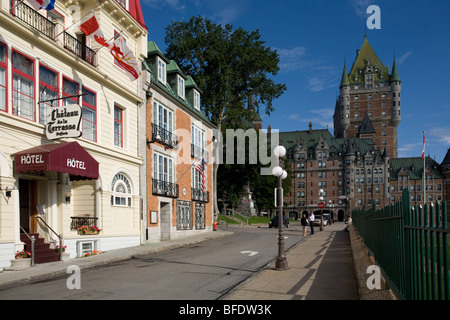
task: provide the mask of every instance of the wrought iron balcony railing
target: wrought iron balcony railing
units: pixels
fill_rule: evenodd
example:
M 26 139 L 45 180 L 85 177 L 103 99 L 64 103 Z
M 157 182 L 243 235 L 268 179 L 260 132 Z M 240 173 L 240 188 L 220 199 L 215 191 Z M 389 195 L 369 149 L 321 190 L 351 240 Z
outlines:
M 191 188 L 191 200 L 195 201 L 204 202 L 209 202 L 209 191 L 204 192 L 203 193 L 201 189 Z
M 11 15 L 20 20 L 26 24 L 33 29 L 50 38 L 50 39 L 54 40 L 55 36 L 55 24 L 29 6 L 23 2 L 11 0 L 11 4 L 10 11 Z
M 200 147 L 193 144 L 191 144 L 191 157 L 198 160 L 204 158 L 205 163 L 208 163 L 209 154 L 207 151 Z
M 179 188 L 178 184 L 176 184 L 160 180 L 154 179 L 152 179 L 152 193 L 156 195 L 167 196 L 167 197 L 178 198 L 179 196 Z
M 162 144 L 167 148 L 175 148 L 178 143 L 178 136 L 167 130 L 153 123 L 151 124 L 152 128 L 152 141 L 149 142 L 158 142 Z
M 97 227 L 96 223 L 97 223 L 98 218 L 96 217 L 71 217 L 72 221 L 71 222 L 71 230 L 76 230 L 80 227 L 84 226 L 91 227 Z
M 66 32 L 64 30 L 64 48 L 72 52 L 80 58 L 94 66 L 97 66 L 96 52 L 92 49 L 77 39 Z

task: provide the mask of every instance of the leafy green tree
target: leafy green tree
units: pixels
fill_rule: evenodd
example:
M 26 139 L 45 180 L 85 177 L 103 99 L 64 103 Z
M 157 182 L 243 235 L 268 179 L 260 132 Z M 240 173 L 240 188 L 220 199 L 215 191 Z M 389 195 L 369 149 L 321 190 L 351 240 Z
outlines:
M 166 28 L 165 42 L 167 46 L 166 55 L 169 59 L 173 59 L 184 72 L 192 76 L 194 80 L 203 91 L 201 104 L 204 111 L 221 133 L 226 128 L 236 128 L 241 126 L 242 119 L 251 119 L 253 111 L 246 108 L 249 96 L 253 95 L 257 104 L 265 106 L 264 112 L 269 115 L 273 110 L 272 101 L 276 99 L 286 90 L 286 86 L 275 82 L 273 78 L 279 71 L 278 64 L 280 60 L 277 52 L 266 46 L 258 30 L 249 32 L 241 28 L 234 29 L 232 25 L 218 25 L 203 17 L 193 17 L 187 22 L 174 22 Z M 213 166 L 214 174 L 214 185 L 217 185 L 217 174 L 219 163 L 215 162 Z M 217 193 L 214 197 L 214 211 L 218 214 Z M 219 150 L 215 149 L 217 159 Z

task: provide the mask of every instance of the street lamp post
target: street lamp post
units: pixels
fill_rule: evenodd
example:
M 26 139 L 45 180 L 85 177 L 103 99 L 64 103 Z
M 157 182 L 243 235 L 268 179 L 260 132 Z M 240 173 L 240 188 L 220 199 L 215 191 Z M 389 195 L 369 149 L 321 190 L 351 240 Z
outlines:
M 279 165 L 273 168 L 272 172 L 274 176 L 278 177 L 278 186 L 276 194 L 277 203 L 278 211 L 278 225 L 279 229 L 278 244 L 278 255 L 275 264 L 275 269 L 283 270 L 288 268 L 288 263 L 286 257 L 284 253 L 284 249 L 283 220 L 283 197 L 282 180 L 287 177 L 287 172 L 281 168 L 280 163 L 280 158 L 284 157 L 286 153 L 286 149 L 282 146 L 277 146 L 274 150 L 274 154 L 279 160 Z
M 323 231 L 323 207 L 321 210 L 320 227 L 320 231 Z M 321 189 L 319 191 L 319 199 L 322 203 L 323 201 L 323 195 L 324 191 L 325 190 Z

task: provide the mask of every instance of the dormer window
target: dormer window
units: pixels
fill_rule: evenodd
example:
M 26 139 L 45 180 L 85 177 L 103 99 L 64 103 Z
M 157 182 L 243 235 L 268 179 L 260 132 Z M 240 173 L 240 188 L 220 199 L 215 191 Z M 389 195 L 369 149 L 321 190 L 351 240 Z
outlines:
M 177 77 L 178 77 L 178 95 L 180 98 L 185 99 L 185 81 L 182 77 L 178 75 Z
M 162 59 L 158 57 L 157 59 L 158 69 L 158 81 L 165 85 L 166 85 L 166 64 Z
M 194 90 L 194 107 L 195 109 L 200 111 L 200 93 L 196 90 Z

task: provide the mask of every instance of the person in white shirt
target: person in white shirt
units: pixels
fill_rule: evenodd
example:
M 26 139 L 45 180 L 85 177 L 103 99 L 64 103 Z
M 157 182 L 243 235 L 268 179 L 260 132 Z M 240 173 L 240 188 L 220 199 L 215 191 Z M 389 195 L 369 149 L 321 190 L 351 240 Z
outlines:
M 315 218 L 313 213 L 311 212 L 309 216 L 309 221 L 311 230 L 311 234 L 314 234 L 314 220 Z

